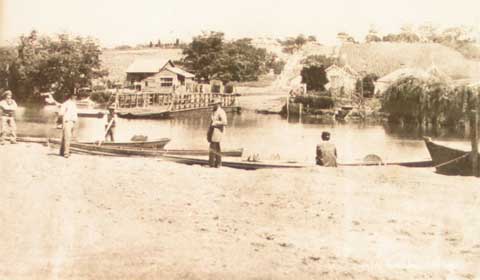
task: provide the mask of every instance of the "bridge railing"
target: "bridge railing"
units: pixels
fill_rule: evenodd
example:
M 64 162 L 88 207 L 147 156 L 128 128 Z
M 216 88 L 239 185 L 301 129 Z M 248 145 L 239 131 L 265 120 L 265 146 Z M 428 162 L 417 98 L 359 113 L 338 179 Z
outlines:
M 232 94 L 210 93 L 185 93 L 181 94 L 155 93 L 141 92 L 143 93 L 118 93 L 116 97 L 117 108 L 143 108 L 163 106 L 169 106 L 173 111 L 178 110 L 205 108 L 209 107 L 216 98 L 220 99 L 223 107 L 237 106 L 237 96 Z

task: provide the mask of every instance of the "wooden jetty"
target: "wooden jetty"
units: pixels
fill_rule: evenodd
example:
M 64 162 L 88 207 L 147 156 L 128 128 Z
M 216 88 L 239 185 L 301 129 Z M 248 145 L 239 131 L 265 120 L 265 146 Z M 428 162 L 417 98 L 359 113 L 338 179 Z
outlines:
M 211 103 L 217 98 L 221 100 L 223 108 L 227 111 L 240 111 L 237 98 L 239 94 L 203 93 L 189 93 L 179 94 L 175 93 L 147 92 L 127 92 L 125 93 L 118 93 L 115 98 L 116 103 L 119 116 L 125 118 L 155 118 L 159 119 L 168 118 L 173 115 L 193 111 L 204 110 L 208 110 L 212 108 Z

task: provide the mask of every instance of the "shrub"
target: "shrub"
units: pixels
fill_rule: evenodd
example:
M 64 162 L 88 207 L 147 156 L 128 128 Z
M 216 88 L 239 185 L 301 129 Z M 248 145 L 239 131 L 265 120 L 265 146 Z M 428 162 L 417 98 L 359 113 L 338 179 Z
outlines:
M 334 104 L 334 102 L 332 98 L 328 96 L 305 95 L 300 95 L 295 97 L 294 102 L 303 104 L 303 106 L 312 108 L 313 109 L 328 109 L 333 108 Z
M 211 87 L 211 92 L 214 93 L 220 93 L 221 89 L 221 85 L 217 84 L 213 84 Z
M 108 102 L 112 94 L 106 91 L 95 91 L 90 94 L 90 99 L 95 102 L 97 103 L 104 104 Z
M 234 86 L 231 84 L 227 84 L 224 89 L 225 93 L 233 93 L 234 89 Z
M 425 121 L 430 124 L 437 125 L 448 125 L 453 126 L 462 121 L 474 103 L 474 94 L 472 89 L 467 87 L 448 87 L 444 82 L 422 80 L 412 77 L 407 77 L 396 82 L 389 87 L 385 93 L 382 102 L 382 110 L 389 114 L 389 121 L 397 121 L 401 120 L 419 124 Z

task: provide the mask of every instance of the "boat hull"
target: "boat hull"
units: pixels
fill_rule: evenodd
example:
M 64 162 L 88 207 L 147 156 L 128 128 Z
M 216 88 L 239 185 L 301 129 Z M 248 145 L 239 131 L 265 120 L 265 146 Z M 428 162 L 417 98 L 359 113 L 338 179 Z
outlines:
M 290 168 L 288 169 L 297 168 L 302 168 L 311 167 L 314 165 L 310 165 L 295 163 L 286 163 L 264 162 L 232 161 L 222 160 L 222 166 L 227 167 L 238 169 L 248 170 L 269 169 L 282 168 L 280 169 Z M 196 158 L 179 156 L 175 156 L 165 155 L 163 159 L 174 162 L 189 165 L 208 165 L 209 162 L 208 159 Z
M 147 141 L 143 141 L 121 142 L 102 142 L 101 144 L 102 146 L 115 147 L 138 148 L 158 149 L 162 149 L 172 140 L 168 138 L 162 138 L 162 139 Z M 91 142 L 82 142 L 79 144 L 84 144 L 97 145 L 97 143 Z
M 170 118 L 170 113 L 169 111 L 165 111 L 159 112 L 151 111 L 153 112 L 120 112 L 119 111 L 118 116 L 122 118 L 133 119 L 166 119 Z
M 88 144 L 84 143 L 72 142 L 70 146 L 78 150 L 84 151 L 86 153 L 90 152 L 103 153 L 111 155 L 122 156 L 131 156 L 154 157 L 161 157 L 167 155 L 177 155 L 200 156 L 207 156 L 209 152 L 208 150 L 183 150 L 179 149 L 177 150 L 173 149 L 169 150 L 163 149 L 154 149 L 142 147 L 138 147 L 116 146 L 112 145 L 110 146 L 102 144 L 101 145 L 95 144 Z M 236 149 L 232 150 L 226 150 L 222 152 L 222 155 L 226 157 L 241 157 L 243 153 L 243 149 Z M 49 143 L 59 145 L 61 141 L 58 139 L 49 139 Z
M 425 143 L 428 150 L 432 159 L 433 165 L 435 166 L 437 173 L 447 175 L 454 175 L 471 176 L 473 175 L 472 164 L 472 157 L 471 152 L 461 150 L 448 147 L 435 143 L 429 138 L 424 138 Z M 477 154 L 477 156 L 480 161 L 480 154 Z

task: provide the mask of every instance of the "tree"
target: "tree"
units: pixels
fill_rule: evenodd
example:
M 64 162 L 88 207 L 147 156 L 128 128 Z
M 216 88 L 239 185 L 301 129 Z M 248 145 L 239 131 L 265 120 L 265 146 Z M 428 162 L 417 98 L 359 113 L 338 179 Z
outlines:
M 284 41 L 280 41 L 280 42 L 283 47 L 283 52 L 288 53 L 294 53 L 296 51 L 297 51 L 302 48 L 302 46 L 306 44 L 308 40 L 307 39 L 303 34 L 301 34 L 296 37 L 290 37 L 288 38 Z
M 380 42 L 382 40 L 378 34 L 378 33 L 377 29 L 373 26 L 371 26 L 368 33 L 365 38 L 365 40 L 367 43 L 372 42 Z
M 264 49 L 254 47 L 251 43 L 251 39 L 241 39 L 230 42 L 224 42 L 224 33 L 216 32 L 209 32 L 195 37 L 191 43 L 184 48 L 183 52 L 184 56 L 183 63 L 187 69 L 195 73 L 198 78 L 208 81 L 212 79 L 218 79 L 225 83 L 232 81 L 252 81 L 257 80 L 259 75 L 268 72 L 268 61 L 269 57 L 267 51 Z
M 151 40 L 149 43 L 149 48 L 153 48 L 153 43 Z
M 309 35 L 307 40 L 310 42 L 316 42 L 317 40 L 317 38 L 313 35 Z
M 324 66 L 320 65 L 321 66 L 313 65 L 308 67 L 303 67 L 301 71 L 302 83 L 306 83 L 307 84 L 307 88 L 308 90 L 319 91 L 325 91 L 325 86 L 328 82 Z
M 10 74 L 11 70 L 10 70 L 15 61 L 16 58 L 15 49 L 11 47 L 0 47 L 0 89 L 7 89 L 10 87 L 11 83 L 11 76 Z
M 360 93 L 361 92 L 363 93 L 363 97 L 372 97 L 374 94 L 375 87 L 374 82 L 376 82 L 379 78 L 376 74 L 372 73 L 371 73 L 366 75 L 360 80 L 360 78 L 356 83 L 356 91 Z M 363 89 L 362 87 L 363 84 Z
M 422 42 L 435 42 L 436 38 L 438 35 L 438 27 L 435 25 L 431 23 L 426 23 L 422 25 L 421 25 L 416 29 L 419 31 L 417 31 Z
M 341 42 L 344 43 L 348 42 L 349 43 L 357 43 L 355 39 L 347 33 L 343 32 L 339 32 L 337 35 L 337 39 Z
M 326 69 L 332 65 L 335 64 L 339 64 L 339 63 L 338 59 L 332 57 L 328 57 L 323 55 L 311 55 L 302 60 L 302 65 L 303 63 L 306 67 L 317 66 L 322 66 Z
M 61 34 L 54 37 L 43 36 L 39 36 L 36 31 L 32 31 L 29 35 L 24 35 L 20 37 L 16 50 L 17 56 L 11 65 L 9 73 L 11 84 L 11 89 L 15 91 L 20 100 L 31 99 L 36 91 L 49 91 L 53 89 L 57 100 L 62 100 L 66 94 L 73 92 L 74 88 L 78 86 L 81 87 L 90 85 L 92 79 L 98 78 L 107 75 L 106 71 L 100 68 L 101 64 L 100 59 L 101 49 L 97 43 L 91 38 L 76 37 L 72 38 L 67 34 Z
M 284 60 L 280 59 L 274 54 L 269 53 L 268 55 L 267 53 L 267 59 L 266 68 L 269 69 L 273 69 L 274 74 L 279 75 L 283 70 L 286 63 Z
M 194 37 L 192 42 L 183 50 L 184 58 L 184 64 L 186 68 L 195 73 L 196 77 L 201 79 L 210 80 L 216 71 L 217 63 L 224 44 L 224 34 L 220 32 L 210 32 Z

